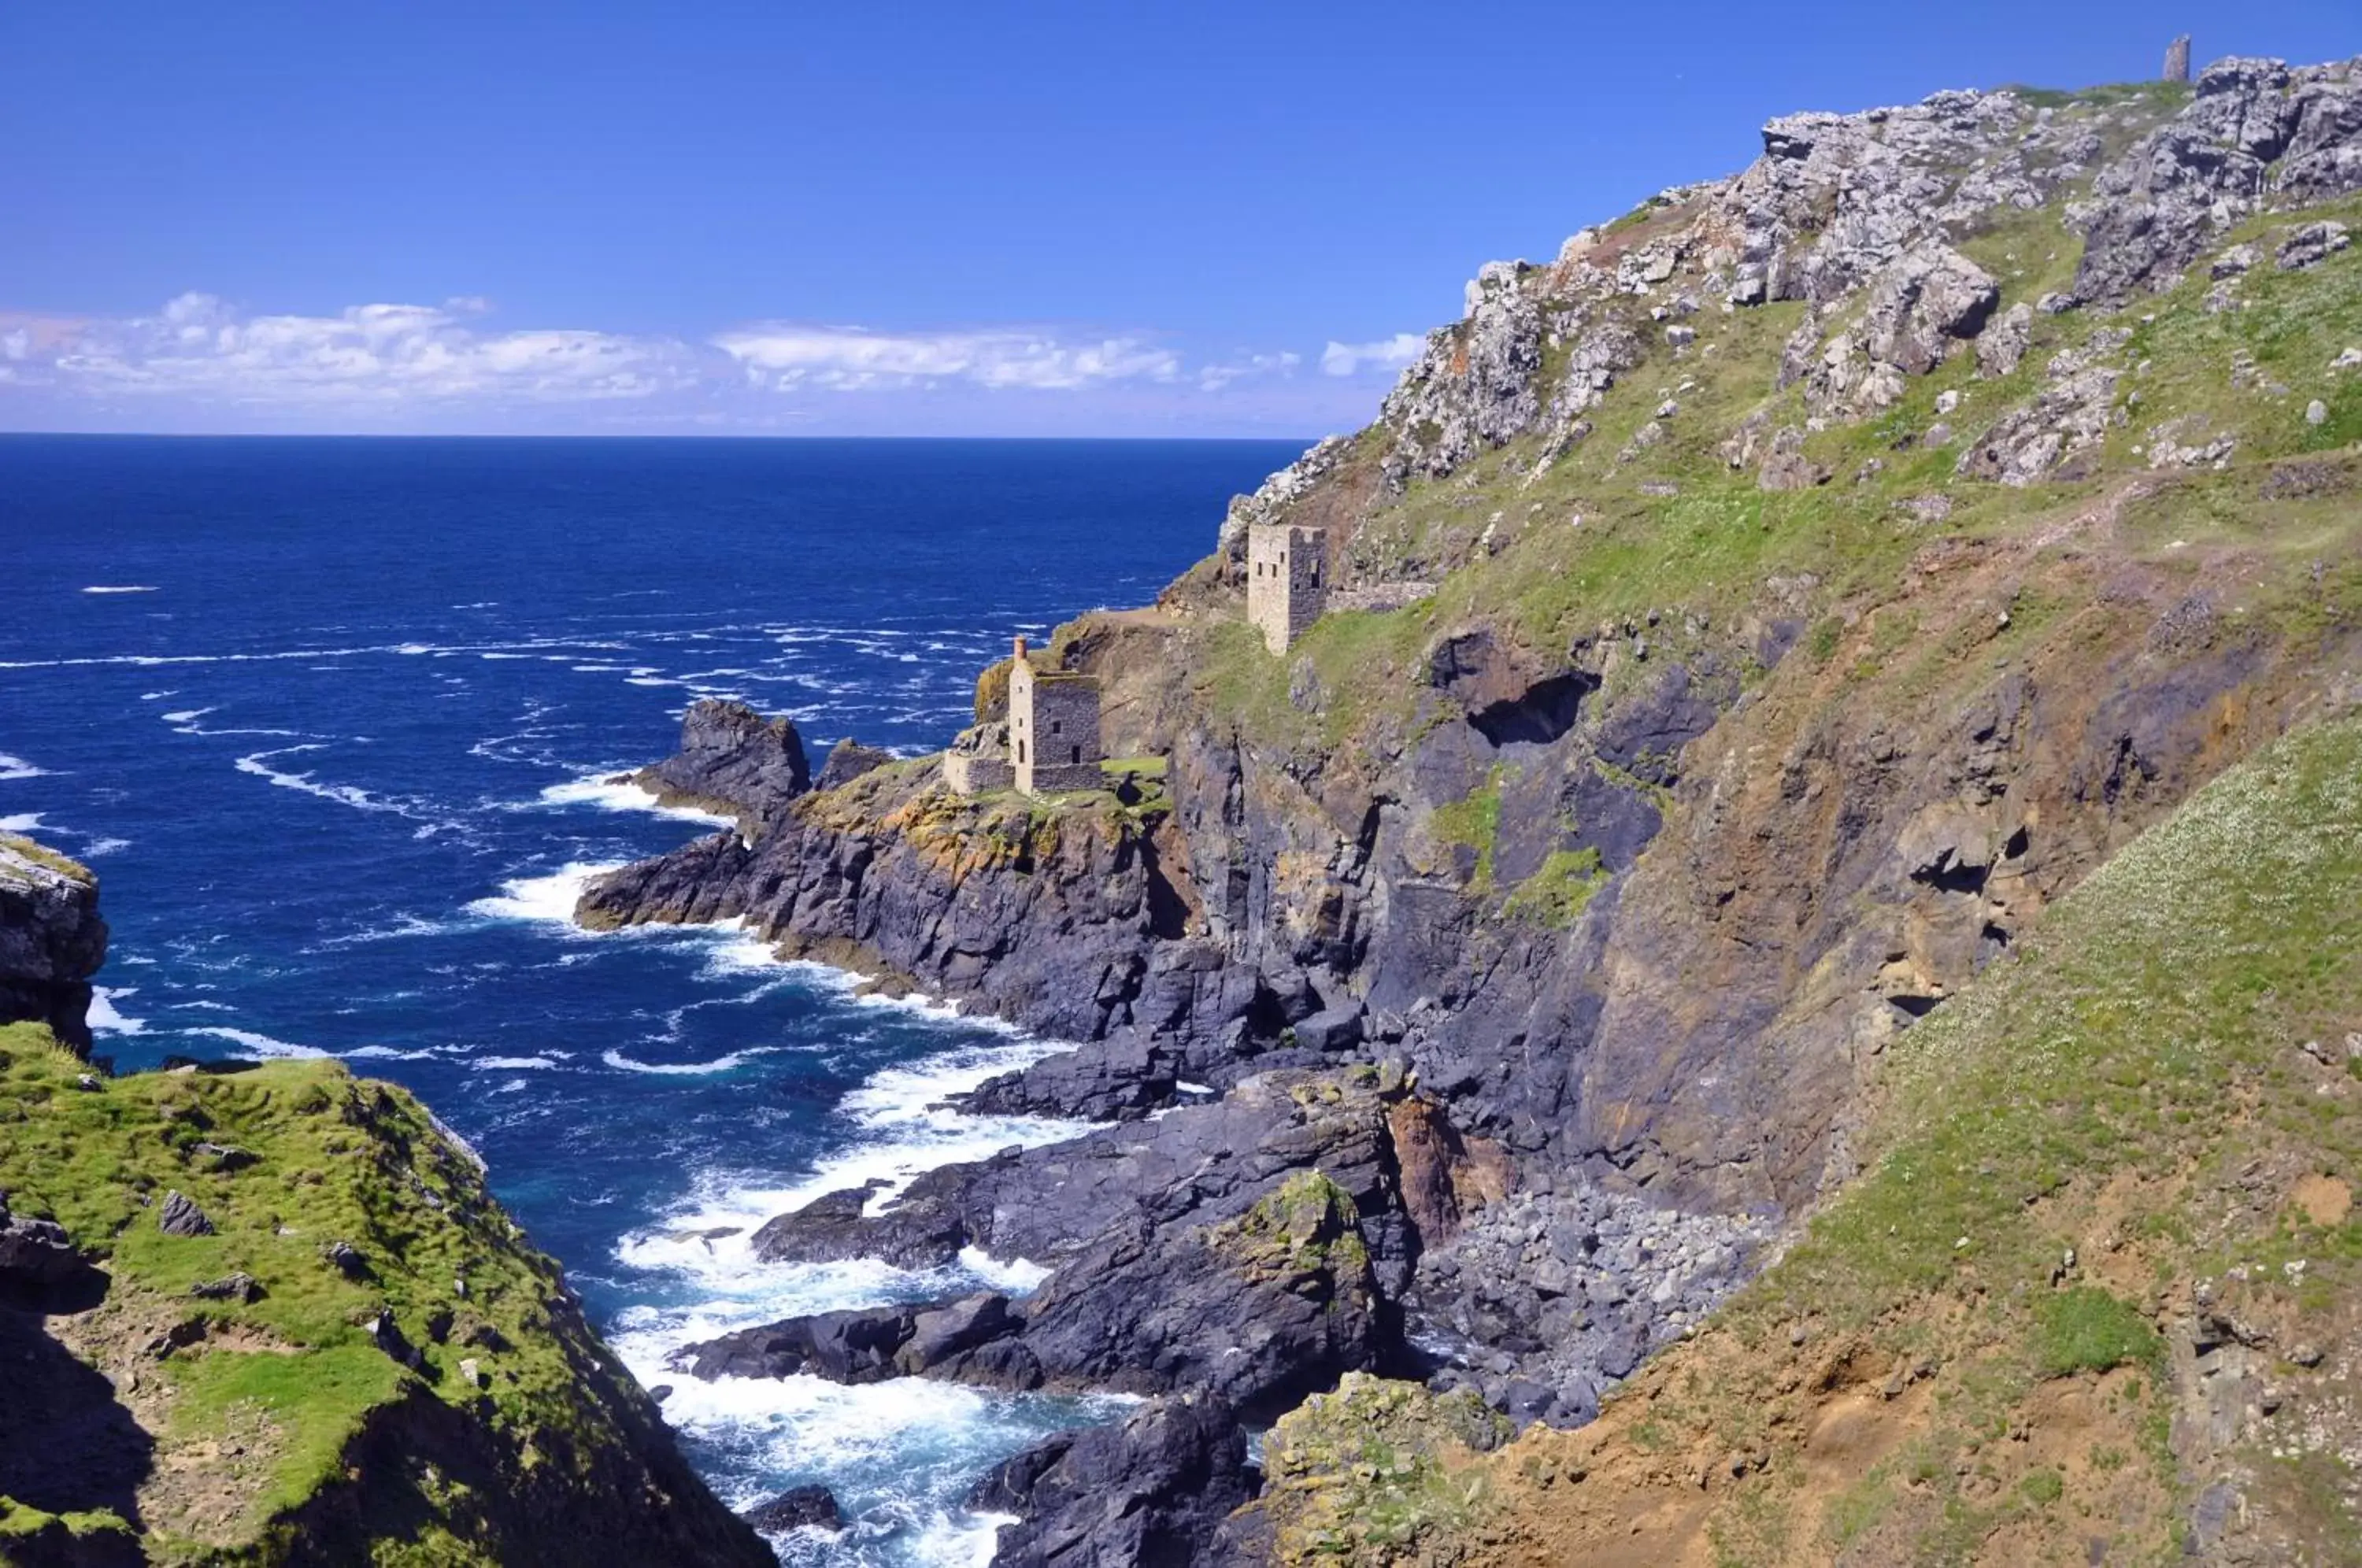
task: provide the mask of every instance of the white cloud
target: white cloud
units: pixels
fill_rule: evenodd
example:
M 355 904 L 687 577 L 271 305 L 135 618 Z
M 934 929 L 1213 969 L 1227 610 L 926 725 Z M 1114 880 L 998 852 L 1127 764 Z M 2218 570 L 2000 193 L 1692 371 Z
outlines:
M 988 389 L 1073 390 L 1130 381 L 1173 382 L 1182 372 L 1181 356 L 1133 336 L 1069 340 L 1052 331 L 998 328 L 935 333 L 884 333 L 857 328 L 767 324 L 720 335 L 712 342 L 738 362 L 753 383 L 787 392 L 812 386 L 835 391 L 908 389 L 960 381 Z
M 1424 349 L 1425 339 L 1418 334 L 1401 333 L 1382 340 L 1359 344 L 1348 344 L 1331 340 L 1326 345 L 1319 360 L 1323 373 L 1338 377 L 1352 376 L 1365 366 L 1382 370 L 1396 370 L 1414 361 Z
M 482 303 L 466 298 L 440 307 L 393 304 L 354 305 L 332 316 L 246 315 L 209 293 L 187 293 L 167 303 L 156 315 L 118 320 L 39 323 L 48 361 L 62 380 L 84 392 L 187 396 L 241 403 L 357 406 L 458 401 L 560 403 L 642 398 L 695 382 L 695 352 L 679 342 L 579 329 L 484 333 L 460 323 Z M 17 328 L 7 341 L 34 341 L 28 328 Z
M 1218 392 L 1236 381 L 1292 374 L 1301 362 L 1301 357 L 1291 350 L 1274 354 L 1251 354 L 1232 361 L 1202 367 L 1198 374 L 1198 387 L 1209 392 Z

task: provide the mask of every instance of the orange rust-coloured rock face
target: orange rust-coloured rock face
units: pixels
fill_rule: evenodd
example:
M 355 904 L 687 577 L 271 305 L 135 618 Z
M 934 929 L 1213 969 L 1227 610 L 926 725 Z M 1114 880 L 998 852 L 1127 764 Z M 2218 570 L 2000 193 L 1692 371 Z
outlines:
M 1515 1187 L 1514 1172 L 1504 1152 L 1490 1140 L 1464 1138 L 1452 1125 L 1443 1106 L 1419 1098 L 1405 1098 L 1387 1109 L 1387 1123 L 1396 1159 L 1405 1206 L 1418 1228 L 1423 1244 L 1434 1246 L 1451 1239 L 1463 1218 L 1474 1209 L 1506 1196 Z

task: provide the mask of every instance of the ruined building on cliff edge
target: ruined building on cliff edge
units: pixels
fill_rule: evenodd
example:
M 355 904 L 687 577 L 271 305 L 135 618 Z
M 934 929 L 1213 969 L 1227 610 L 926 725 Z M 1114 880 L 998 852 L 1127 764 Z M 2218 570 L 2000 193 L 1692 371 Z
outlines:
M 1250 623 L 1261 631 L 1271 653 L 1281 654 L 1319 619 L 1326 605 L 1326 529 L 1275 524 L 1256 524 L 1248 530 L 1248 615 Z
M 2174 39 L 2169 45 L 2165 59 L 2161 79 L 2168 83 L 2188 83 L 2191 78 L 2191 39 L 2190 35 L 2184 34 Z
M 1016 789 L 1026 795 L 1102 787 L 1099 687 L 1095 677 L 1055 671 L 1036 671 L 1029 660 L 1025 638 L 1016 638 L 1009 688 L 1010 734 Z
M 1008 689 L 1008 713 L 1004 725 L 982 724 L 965 734 L 944 756 L 945 782 L 959 794 L 969 795 L 1012 787 L 1027 795 L 1104 788 L 1099 685 L 1094 677 L 1061 671 L 1036 671 L 1031 661 L 1025 638 L 1015 639 Z

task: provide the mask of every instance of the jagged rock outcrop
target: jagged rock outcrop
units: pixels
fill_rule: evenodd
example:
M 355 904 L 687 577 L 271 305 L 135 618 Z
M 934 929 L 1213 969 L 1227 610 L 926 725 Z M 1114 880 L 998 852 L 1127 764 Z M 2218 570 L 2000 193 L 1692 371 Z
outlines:
M 98 882 L 86 868 L 28 840 L 0 834 L 0 1023 L 18 1020 L 44 1023 L 78 1052 L 87 1052 L 91 1040 L 86 1016 L 93 995 L 91 981 L 105 960 L 108 932 L 97 911 Z
M 678 753 L 631 776 L 633 780 L 656 794 L 660 803 L 700 808 L 735 815 L 751 824 L 811 788 L 810 771 L 801 739 L 792 721 L 785 716 L 767 718 L 743 703 L 721 699 L 701 699 L 691 704 L 684 717 Z
M 832 748 L 820 773 L 812 781 L 811 788 L 817 791 L 838 788 L 895 760 L 893 753 L 877 748 L 866 746 L 848 737 L 841 740 Z
M 911 1269 L 946 1265 L 966 1247 L 1054 1264 L 1052 1277 L 1021 1304 L 996 1295 L 810 1316 L 736 1332 L 681 1353 L 677 1368 L 697 1377 L 815 1375 L 850 1383 L 922 1374 L 999 1386 L 1207 1394 L 1266 1418 L 1347 1370 L 1402 1364 L 1405 1353 L 1391 1301 L 1407 1281 L 1419 1236 L 1400 1191 L 1387 1094 L 1367 1070 L 1341 1076 L 1275 1071 L 1251 1079 L 1220 1100 L 1092 1133 L 1073 1143 L 928 1172 L 873 1217 L 861 1214 L 863 1189 L 831 1195 L 767 1224 L 754 1238 L 757 1255 L 778 1262 L 880 1255 Z
M 2086 242 L 2074 293 L 2087 301 L 2115 301 L 2139 289 L 2166 287 L 2224 230 L 2266 202 L 2312 203 L 2362 188 L 2362 71 L 2352 61 L 2291 70 L 2279 61 L 2233 58 L 2215 62 L 2200 73 L 2190 106 L 2099 171 L 2090 197 L 2070 210 Z
M 973 1489 L 968 1504 L 982 1511 L 1017 1514 L 1020 1522 L 1003 1527 L 994 1562 L 1005 1568 L 1149 1568 L 1153 1565 L 1242 1560 L 1208 1553 L 1224 1517 L 1253 1496 L 1245 1439 L 1234 1415 L 1218 1401 L 1202 1397 L 1156 1400 L 1120 1423 L 1059 1435 L 1003 1463 Z

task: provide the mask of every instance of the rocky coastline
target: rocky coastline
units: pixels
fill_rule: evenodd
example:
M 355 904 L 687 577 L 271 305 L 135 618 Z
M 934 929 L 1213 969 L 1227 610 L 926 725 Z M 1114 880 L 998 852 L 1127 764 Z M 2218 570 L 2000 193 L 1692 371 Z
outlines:
M 2280 578 L 2223 536 L 2203 547 L 2279 586 L 2226 598 L 2183 551 L 2170 507 L 2323 508 L 2356 487 L 2346 403 L 2292 392 L 2362 359 L 2316 343 L 2268 375 L 2242 349 L 2192 381 L 2157 369 L 2239 315 L 2343 286 L 2341 241 L 2362 172 L 2362 72 L 2234 59 L 2178 83 L 2078 94 L 1948 93 L 1888 110 L 1778 118 L 1742 174 L 1663 193 L 1618 222 L 1580 231 L 1550 264 L 1489 264 L 1366 431 L 1323 444 L 1233 507 L 1210 555 L 1149 608 L 1063 625 L 1041 657 L 1107 691 L 1107 754 L 1164 759 L 1156 795 L 955 793 L 933 757 L 833 762 L 813 785 L 764 761 L 790 748 L 773 720 L 700 705 L 662 778 L 684 797 L 727 801 L 742 827 L 602 878 L 582 895 L 585 925 L 742 920 L 787 955 L 822 957 L 1076 1044 L 969 1095 L 969 1107 L 1102 1122 L 1073 1143 L 932 1172 L 877 1209 L 866 1189 L 833 1194 L 763 1228 L 761 1256 L 942 1264 L 967 1246 L 1052 1269 L 1040 1290 L 782 1321 L 683 1353 L 684 1375 L 940 1376 L 1002 1387 L 1123 1390 L 1153 1400 L 1134 1421 L 1059 1441 L 986 1485 L 1022 1513 L 1001 1561 L 1112 1563 L 1262 1551 L 1231 1510 L 1232 1438 L 1364 1374 L 1476 1397 L 1513 1426 L 1574 1427 L 1780 1254 L 1815 1208 L 1859 1176 L 1889 1049 L 2039 935 L 2045 911 L 2229 766 L 2361 694 L 2362 639 L 2331 565 Z M 1277 520 L 1326 529 L 1341 608 L 1275 658 L 1241 622 L 1247 525 Z M 1133 1535 L 1087 1524 L 1118 1481 L 1140 1486 Z

